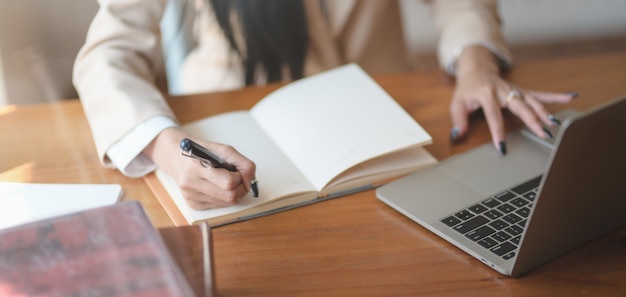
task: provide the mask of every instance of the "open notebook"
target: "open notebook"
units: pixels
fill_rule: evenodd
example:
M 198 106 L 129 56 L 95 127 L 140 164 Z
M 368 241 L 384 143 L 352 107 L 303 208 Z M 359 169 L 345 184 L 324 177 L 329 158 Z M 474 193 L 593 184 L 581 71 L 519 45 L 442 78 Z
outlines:
M 236 111 L 213 116 L 184 125 L 184 129 L 195 138 L 231 145 L 256 163 L 260 194 L 258 198 L 246 197 L 235 206 L 199 211 L 189 208 L 173 180 L 163 172 L 157 170 L 156 177 L 150 175 L 146 180 L 174 222 L 179 225 L 191 224 L 201 221 L 206 221 L 213 226 L 218 224 L 246 219 L 315 202 L 374 187 L 378 183 L 407 174 L 436 163 L 436 159 L 422 146 L 431 142 L 431 137 L 406 111 L 357 65 L 351 64 L 293 82 L 277 90 L 264 98 L 250 110 Z

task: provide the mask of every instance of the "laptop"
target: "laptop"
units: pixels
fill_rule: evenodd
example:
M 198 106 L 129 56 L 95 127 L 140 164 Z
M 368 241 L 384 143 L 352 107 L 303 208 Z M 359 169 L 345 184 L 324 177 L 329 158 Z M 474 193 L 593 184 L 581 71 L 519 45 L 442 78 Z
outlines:
M 420 171 L 382 186 L 376 190 L 377 198 L 391 207 L 502 274 L 517 277 L 597 237 L 626 224 L 626 96 L 583 113 L 570 110 L 557 114 L 563 123 L 554 131 L 554 141 L 545 141 L 524 128 L 507 135 L 507 156 L 500 156 L 490 143 L 442 161 L 436 166 Z

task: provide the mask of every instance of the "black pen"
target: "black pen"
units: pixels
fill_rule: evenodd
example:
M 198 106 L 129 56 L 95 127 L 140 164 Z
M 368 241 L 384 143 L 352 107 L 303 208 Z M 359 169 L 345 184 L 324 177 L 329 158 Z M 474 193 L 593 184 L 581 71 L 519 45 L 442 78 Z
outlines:
M 182 151 L 181 154 L 188 157 L 194 158 L 200 161 L 201 165 L 208 168 L 223 168 L 227 170 L 232 172 L 236 172 L 237 170 L 234 166 L 226 162 L 216 155 L 207 149 L 193 141 L 187 138 L 185 138 L 180 142 L 180 146 Z M 256 179 L 251 180 L 251 191 L 254 197 L 258 197 L 258 183 Z

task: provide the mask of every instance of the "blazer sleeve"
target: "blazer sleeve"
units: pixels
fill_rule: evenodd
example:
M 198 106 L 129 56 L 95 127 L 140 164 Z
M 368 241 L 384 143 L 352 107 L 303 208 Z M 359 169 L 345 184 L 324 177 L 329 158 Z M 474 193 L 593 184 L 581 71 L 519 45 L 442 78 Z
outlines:
M 483 46 L 492 52 L 499 60 L 502 70 L 510 67 L 512 60 L 511 54 L 507 46 L 501 30 L 501 23 L 496 0 L 430 0 L 431 11 L 437 27 L 439 36 L 438 50 L 437 52 L 440 65 L 449 75 L 455 75 L 455 62 L 465 47 L 476 45 Z
M 157 86 L 159 73 L 163 73 L 163 60 L 159 25 L 166 6 L 166 0 L 98 0 L 100 7 L 89 28 L 85 43 L 79 51 L 73 69 L 73 82 L 81 101 L 87 119 L 90 126 L 98 154 L 102 164 L 108 167 L 114 167 L 106 156 L 106 152 L 111 145 L 115 143 L 135 127 L 147 120 L 157 116 L 164 116 L 176 120 L 164 97 L 164 90 Z

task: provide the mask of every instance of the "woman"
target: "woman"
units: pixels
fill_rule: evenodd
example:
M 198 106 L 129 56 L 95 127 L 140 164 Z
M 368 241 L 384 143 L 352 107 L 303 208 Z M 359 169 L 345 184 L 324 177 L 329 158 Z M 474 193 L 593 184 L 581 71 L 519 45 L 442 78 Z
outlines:
M 232 205 L 247 193 L 255 173 L 255 164 L 228 145 L 194 139 L 236 167 L 238 172 L 223 170 L 206 170 L 190 159 L 178 157 L 180 140 L 189 136 L 179 128 L 158 84 L 162 60 L 159 25 L 167 0 L 100 0 L 100 8 L 90 28 L 87 39 L 76 60 L 74 72 L 74 81 L 91 127 L 99 156 L 105 166 L 116 168 L 130 177 L 143 176 L 158 167 L 175 178 L 191 208 L 202 209 Z M 198 45 L 186 58 L 180 73 L 183 91 L 190 93 L 239 88 L 246 85 L 296 79 L 354 61 L 371 74 L 409 70 L 398 1 L 362 0 L 329 1 L 325 0 L 197 0 L 195 4 L 195 37 Z M 506 154 L 505 132 L 501 110 L 505 107 L 521 118 L 530 129 L 540 137 L 550 137 L 544 128 L 559 122 L 545 110 L 543 103 L 568 103 L 575 95 L 537 92 L 516 87 L 501 78 L 500 71 L 509 66 L 511 58 L 503 40 L 495 0 L 440 0 L 428 2 L 440 33 L 438 55 L 441 66 L 450 74 L 455 76 L 457 83 L 450 107 L 452 120 L 451 141 L 464 137 L 468 130 L 468 115 L 480 108 L 484 111 L 496 149 Z

